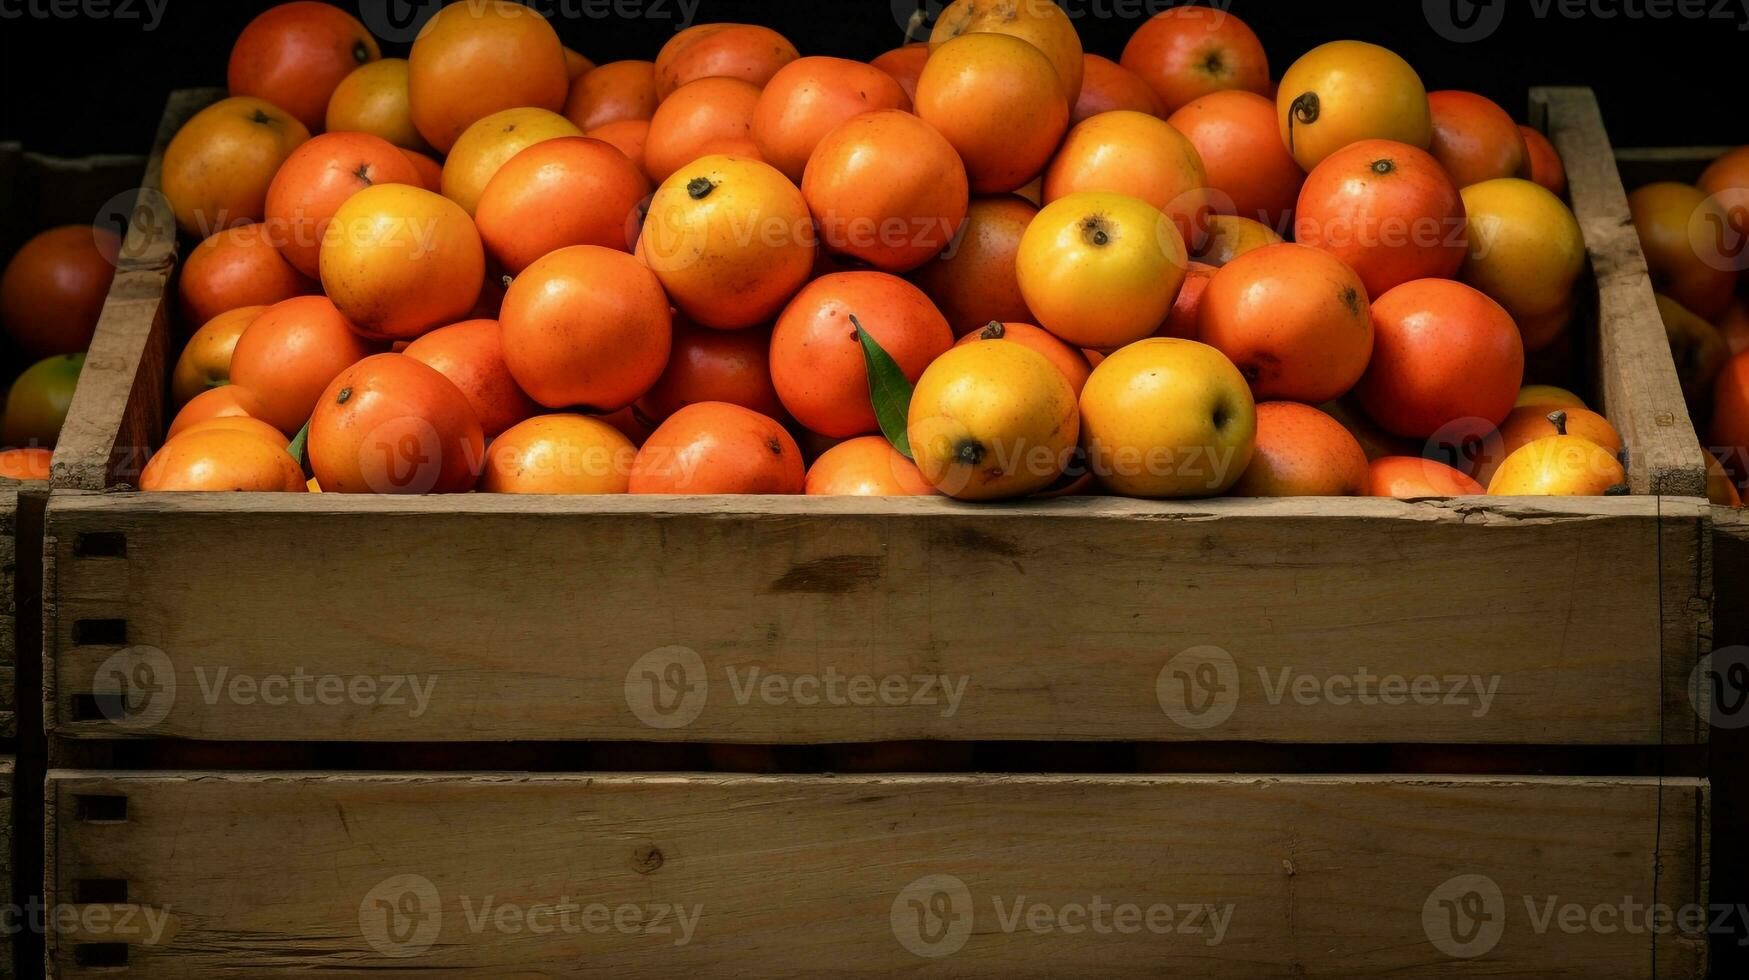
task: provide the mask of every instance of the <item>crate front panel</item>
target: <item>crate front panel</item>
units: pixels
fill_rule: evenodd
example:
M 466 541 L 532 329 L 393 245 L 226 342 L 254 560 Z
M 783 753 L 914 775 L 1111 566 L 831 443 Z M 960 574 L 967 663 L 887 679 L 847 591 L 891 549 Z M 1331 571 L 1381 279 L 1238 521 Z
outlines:
M 1632 925 L 1612 931 L 1570 923 L 1571 909 L 1592 910 L 1704 904 L 1704 874 L 1669 854 L 1694 851 L 1705 804 L 1705 784 L 1694 780 L 1442 777 L 811 777 L 105 773 L 51 772 L 53 904 L 73 926 L 50 936 L 50 963 L 63 974 L 198 976 L 372 969 L 391 974 L 444 970 L 636 976 L 850 973 L 940 976 L 1187 975 L 1234 977 L 1459 975 L 1702 976 L 1704 941 Z M 81 912 L 102 905 L 96 926 L 83 926 Z
M 55 493 L 46 540 L 53 600 L 45 611 L 51 731 L 75 737 L 170 736 L 222 740 L 645 740 L 807 743 L 919 738 L 1368 742 L 1688 743 L 1703 731 L 1685 700 L 1702 624 L 1693 581 L 1668 581 L 1660 567 L 1693 570 L 1707 538 L 1703 505 L 1665 499 L 1216 501 L 1182 506 L 1093 499 L 991 508 L 935 500 L 466 497 L 414 500 L 275 495 Z

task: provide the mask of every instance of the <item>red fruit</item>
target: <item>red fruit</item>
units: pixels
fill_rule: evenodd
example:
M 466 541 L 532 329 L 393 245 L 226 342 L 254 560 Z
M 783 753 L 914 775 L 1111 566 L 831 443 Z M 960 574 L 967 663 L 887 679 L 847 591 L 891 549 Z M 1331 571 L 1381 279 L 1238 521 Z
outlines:
M 1383 140 L 1365 140 L 1330 155 L 1309 174 L 1298 198 L 1294 241 L 1331 252 L 1356 271 L 1366 286 L 1369 296 L 1377 297 L 1399 284 L 1417 279 L 1455 277 L 1467 254 L 1465 211 L 1456 187 L 1435 158 L 1414 146 Z
M 1371 362 L 1356 391 L 1366 414 L 1387 431 L 1406 437 L 1425 438 L 1436 434 L 1459 435 L 1446 427 L 1470 419 L 1465 435 L 1483 436 L 1504 420 L 1513 407 L 1522 381 L 1525 348 L 1512 317 L 1497 302 L 1467 285 L 1447 280 L 1427 279 L 1399 285 L 1373 302 L 1372 309 L 1375 339 Z

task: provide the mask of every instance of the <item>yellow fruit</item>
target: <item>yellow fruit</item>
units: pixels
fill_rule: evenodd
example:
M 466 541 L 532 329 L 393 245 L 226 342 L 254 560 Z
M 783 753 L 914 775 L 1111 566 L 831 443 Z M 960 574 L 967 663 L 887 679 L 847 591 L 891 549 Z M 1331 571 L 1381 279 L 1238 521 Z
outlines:
M 1356 41 L 1336 41 L 1316 47 L 1292 64 L 1281 80 L 1276 104 L 1282 140 L 1301 167 L 1308 171 L 1338 150 L 1366 139 L 1388 139 L 1427 150 L 1432 140 L 1432 117 L 1424 85 L 1414 69 L 1397 54 L 1379 46 Z
M 1565 389 L 1549 385 L 1527 385 L 1522 387 L 1517 397 L 1514 408 L 1527 407 L 1548 406 L 1550 410 L 1563 407 L 1586 408 L 1585 402 L 1577 395 Z
M 1626 473 L 1614 454 L 1589 439 L 1565 433 L 1565 413 L 1558 410 L 1550 414 L 1560 434 L 1536 440 L 1512 452 L 1495 472 L 1488 486 L 1489 495 L 1514 496 L 1597 496 L 1626 483 Z
M 1118 495 L 1148 498 L 1206 497 L 1224 493 L 1242 476 L 1252 458 L 1257 430 L 1256 409 L 1250 389 L 1237 367 L 1214 347 L 1188 340 L 1154 337 L 1128 346 L 1107 357 L 1093 372 L 1082 392 L 1083 432 L 1091 469 L 1102 484 Z
M 1182 286 L 1188 261 L 1184 242 L 1173 220 L 1141 199 L 1107 192 L 1078 192 L 1051 202 L 1033 218 L 1022 237 L 1015 263 L 1021 292 L 1038 325 L 1076 347 L 1111 351 L 1153 334 L 1167 318 Z
M 476 121 L 465 130 L 450 151 L 443 164 L 441 187 L 443 195 L 458 203 L 472 216 L 487 184 L 503 165 L 523 149 L 548 139 L 584 135 L 575 125 L 559 113 L 537 108 L 514 108 L 494 113 Z
M 1569 309 L 1573 287 L 1585 267 L 1585 245 L 1579 225 L 1568 207 L 1552 193 L 1531 181 L 1514 178 L 1503 178 L 1476 183 L 1460 191 L 1467 213 L 1468 254 L 1458 277 L 1499 302 L 1517 321 L 1529 352 L 1551 343 L 1565 325 L 1564 317 L 1532 327 L 1526 324 Z
M 964 500 L 988 500 L 1023 496 L 1048 487 L 1062 473 L 1073 452 L 1079 433 L 1079 412 L 1074 392 L 1062 373 L 1046 357 L 1022 345 L 1001 341 L 981 341 L 953 348 L 936 359 L 919 379 L 909 407 L 908 432 L 914 459 L 925 480 L 945 494 Z

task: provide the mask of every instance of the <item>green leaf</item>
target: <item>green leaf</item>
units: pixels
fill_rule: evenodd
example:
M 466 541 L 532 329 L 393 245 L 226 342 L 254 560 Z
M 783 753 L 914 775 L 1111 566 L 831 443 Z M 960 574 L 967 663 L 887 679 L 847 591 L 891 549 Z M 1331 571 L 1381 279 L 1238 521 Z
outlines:
M 863 348 L 872 404 L 882 433 L 896 450 L 909 459 L 913 457 L 908 438 L 908 413 L 913 387 L 898 364 L 880 345 L 853 314 L 849 317 Z
M 291 441 L 287 448 L 287 451 L 305 470 L 307 476 L 309 469 L 306 458 L 306 450 L 310 427 L 310 423 L 307 421 Z

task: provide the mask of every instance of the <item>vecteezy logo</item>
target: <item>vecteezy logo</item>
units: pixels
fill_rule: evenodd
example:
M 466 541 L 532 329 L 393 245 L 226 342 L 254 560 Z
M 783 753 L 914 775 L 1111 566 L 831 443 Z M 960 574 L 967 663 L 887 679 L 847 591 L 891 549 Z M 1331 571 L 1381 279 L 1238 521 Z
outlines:
M 916 879 L 897 894 L 890 909 L 890 923 L 894 936 L 905 949 L 919 957 L 933 959 L 951 955 L 963 948 L 972 932 L 974 916 L 972 896 L 963 881 L 953 875 L 935 874 Z
M 102 715 L 117 726 L 128 728 L 148 728 L 165 720 L 175 701 L 177 684 L 174 668 L 169 658 L 162 650 L 147 646 L 131 646 L 112 654 L 97 668 L 93 680 L 93 697 Z
M 625 692 L 628 707 L 641 722 L 652 728 L 671 729 L 684 727 L 695 721 L 704 708 L 708 695 L 708 680 L 703 660 L 695 650 L 681 646 L 667 646 L 648 652 L 635 661 L 626 675 Z
M 1214 646 L 1196 646 L 1180 652 L 1164 666 L 1157 677 L 1156 692 L 1161 707 L 1174 722 L 1187 729 L 1203 730 L 1223 724 L 1233 713 L 1239 697 L 1239 678 L 1237 664 L 1225 650 Z
M 383 881 L 367 892 L 359 906 L 359 922 L 362 935 L 373 949 L 386 956 L 400 958 L 416 956 L 425 952 L 435 943 L 442 924 L 441 900 L 435 885 L 427 878 L 414 874 L 400 874 Z
M 1469 43 L 1483 40 L 1493 35 L 1503 23 L 1506 3 L 1502 0 L 1422 0 L 1425 18 L 1436 33 L 1448 40 L 1458 43 Z
M 931 29 L 941 12 L 947 5 L 948 0 L 889 0 L 895 23 L 905 34 L 904 43 L 928 41 Z
M 360 0 L 360 18 L 373 34 L 386 41 L 404 43 L 414 40 L 425 23 L 443 4 L 443 0 Z
M 1485 875 L 1467 874 L 1451 878 L 1434 889 L 1425 901 L 1422 914 L 1425 935 L 1438 950 L 1454 958 L 1473 959 L 1492 951 L 1503 935 L 1505 924 L 1505 901 L 1498 884 Z
M 1749 727 L 1749 646 L 1731 646 L 1722 648 L 1703 658 L 1691 673 L 1688 691 L 1690 701 L 1698 715 L 1713 727 L 1723 729 L 1738 729 Z

